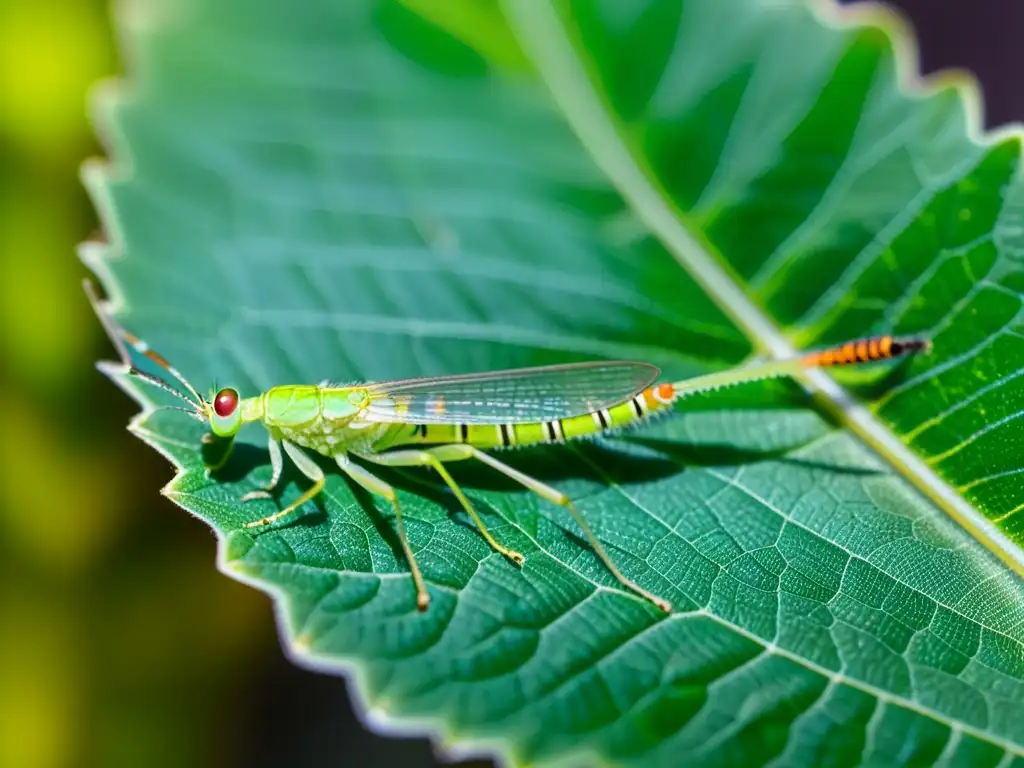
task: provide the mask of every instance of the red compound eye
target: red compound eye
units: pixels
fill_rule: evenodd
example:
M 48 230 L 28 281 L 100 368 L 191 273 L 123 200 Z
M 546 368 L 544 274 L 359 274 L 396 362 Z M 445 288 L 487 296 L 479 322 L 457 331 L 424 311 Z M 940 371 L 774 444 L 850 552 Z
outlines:
M 233 414 L 238 405 L 239 399 L 237 391 L 227 388 L 218 392 L 214 400 L 214 409 L 216 414 L 222 418 L 227 418 Z

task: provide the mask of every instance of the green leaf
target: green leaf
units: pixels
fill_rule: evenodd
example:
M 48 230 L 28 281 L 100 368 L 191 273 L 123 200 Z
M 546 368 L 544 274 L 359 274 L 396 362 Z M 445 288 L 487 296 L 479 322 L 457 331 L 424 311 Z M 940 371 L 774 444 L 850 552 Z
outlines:
M 131 90 L 106 92 L 98 118 L 118 165 L 85 174 L 114 244 L 82 249 L 112 297 L 113 314 L 204 389 L 216 379 L 252 394 L 275 384 L 446 373 L 598 358 L 648 359 L 675 379 L 869 331 L 926 332 L 936 349 L 899 367 L 744 387 L 685 400 L 680 415 L 619 439 L 509 455 L 511 463 L 569 493 L 624 571 L 677 606 L 671 617 L 619 590 L 565 513 L 477 467 L 453 468 L 498 538 L 528 556 L 521 571 L 494 554 L 427 472 L 394 473 L 411 540 L 431 589 L 431 610 L 419 615 L 388 503 L 354 490 L 326 460 L 327 491 L 289 523 L 261 533 L 240 527 L 278 507 L 237 498 L 270 478 L 264 434 L 252 427 L 221 474 L 204 475 L 200 425 L 175 412 L 152 410 L 167 398 L 114 374 L 145 408 L 131 428 L 179 468 L 165 493 L 217 531 L 222 569 L 274 595 L 289 648 L 306 663 L 352 673 L 371 721 L 429 733 L 458 751 L 495 750 L 516 763 L 727 764 L 1007 764 L 1024 759 L 1024 592 L 1021 535 L 1021 318 L 1024 193 L 1016 135 L 989 144 L 972 136 L 962 91 L 947 85 L 925 96 L 903 94 L 889 33 L 875 26 L 827 26 L 798 2 L 508 2 L 482 32 L 452 8 L 426 17 L 392 0 L 290 5 L 268 0 L 193 0 L 120 18 L 134 61 Z M 287 469 L 282 504 L 307 486 Z

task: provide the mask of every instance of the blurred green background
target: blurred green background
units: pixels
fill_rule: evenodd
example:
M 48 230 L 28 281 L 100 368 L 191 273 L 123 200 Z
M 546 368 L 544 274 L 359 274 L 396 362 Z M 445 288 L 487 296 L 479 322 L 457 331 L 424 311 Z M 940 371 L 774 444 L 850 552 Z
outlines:
M 0 191 L 0 361 L 0 411 L 5 415 L 6 439 L 0 448 L 0 766 L 434 765 L 434 758 L 424 740 L 392 741 L 365 733 L 352 713 L 343 681 L 295 669 L 282 656 L 268 599 L 216 572 L 213 534 L 156 493 L 172 475 L 170 465 L 124 430 L 135 406 L 94 369 L 93 362 L 112 353 L 79 288 L 86 271 L 75 257 L 75 244 L 101 233 L 78 176 L 82 160 L 101 154 L 87 119 L 86 93 L 94 82 L 122 71 L 105 2 L 98 0 L 3 0 L 0 22 L 0 156 L 3 170 Z M 903 0 L 902 5 L 919 31 L 926 70 L 952 65 L 970 67 L 984 80 L 989 125 L 1024 117 L 1024 92 L 1016 75 L 1024 69 L 1024 50 L 1014 32 L 1024 28 L 1024 6 L 993 0 L 968 5 L 951 0 Z

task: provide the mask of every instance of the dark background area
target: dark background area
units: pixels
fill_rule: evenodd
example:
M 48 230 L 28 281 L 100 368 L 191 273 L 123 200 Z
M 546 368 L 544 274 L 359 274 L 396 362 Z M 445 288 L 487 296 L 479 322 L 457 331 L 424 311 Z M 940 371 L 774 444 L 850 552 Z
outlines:
M 354 715 L 344 681 L 291 666 L 279 647 L 269 598 L 214 571 L 215 541 L 207 528 L 155 493 L 172 475 L 167 463 L 124 430 L 135 406 L 92 368 L 93 360 L 112 356 L 79 287 L 85 270 L 74 256 L 75 246 L 98 228 L 94 212 L 78 178 L 82 159 L 101 154 L 84 110 L 86 91 L 95 80 L 121 71 L 105 3 L 96 0 L 3 0 L 0 33 L 3 89 L 0 101 L 0 230 L 4 239 L 0 260 L 0 408 L 8 428 L 0 461 L 0 765 L 23 766 L 244 766 L 433 765 L 436 761 L 426 740 L 378 738 L 364 730 Z M 1024 3 L 1014 0 L 902 0 L 896 3 L 917 31 L 924 73 L 950 67 L 970 69 L 980 79 L 985 99 L 985 125 L 992 127 L 1024 119 Z
M 888 4 L 901 10 L 917 33 L 922 71 L 927 74 L 949 67 L 968 69 L 980 80 L 985 102 L 985 123 L 988 128 L 1024 119 L 1024 83 L 1020 77 L 1024 72 L 1024 3 L 1007 0 L 899 0 Z

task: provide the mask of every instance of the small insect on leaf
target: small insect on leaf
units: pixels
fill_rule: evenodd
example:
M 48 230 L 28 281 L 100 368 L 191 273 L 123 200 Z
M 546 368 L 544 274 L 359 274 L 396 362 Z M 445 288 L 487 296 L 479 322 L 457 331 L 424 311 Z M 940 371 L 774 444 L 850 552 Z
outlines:
M 391 501 L 398 537 L 409 564 L 419 611 L 428 608 L 430 595 L 405 531 L 402 510 L 395 490 L 355 460 L 387 467 L 433 467 L 455 496 L 489 545 L 516 565 L 523 565 L 525 556 L 497 541 L 444 464 L 471 459 L 485 464 L 547 500 L 567 509 L 604 565 L 626 591 L 670 613 L 671 603 L 623 574 L 567 495 L 493 457 L 486 450 L 587 438 L 640 423 L 657 413 L 667 412 L 679 398 L 691 393 L 771 377 L 792 375 L 805 368 L 865 363 L 922 350 L 928 343 L 919 339 L 897 340 L 885 335 L 786 359 L 737 368 L 682 381 L 654 383 L 661 371 L 650 363 L 625 361 L 600 361 L 449 376 L 385 381 L 358 387 L 295 384 L 278 386 L 243 402 L 235 388 L 219 389 L 210 405 L 196 395 L 195 411 L 208 417 L 213 434 L 231 440 L 246 423 L 261 422 L 267 431 L 272 473 L 269 485 L 243 494 L 241 502 L 268 498 L 280 481 L 285 454 L 313 485 L 283 510 L 243 525 L 248 529 L 265 527 L 287 516 L 320 493 L 327 481 L 323 470 L 304 450 L 311 450 L 333 459 L 342 472 L 368 491 Z M 195 389 L 168 361 L 104 315 L 98 303 L 94 303 L 108 330 L 159 364 L 191 392 Z M 208 468 L 214 472 L 230 458 L 231 441 L 216 466 Z M 149 376 L 153 385 L 169 390 L 167 383 Z

